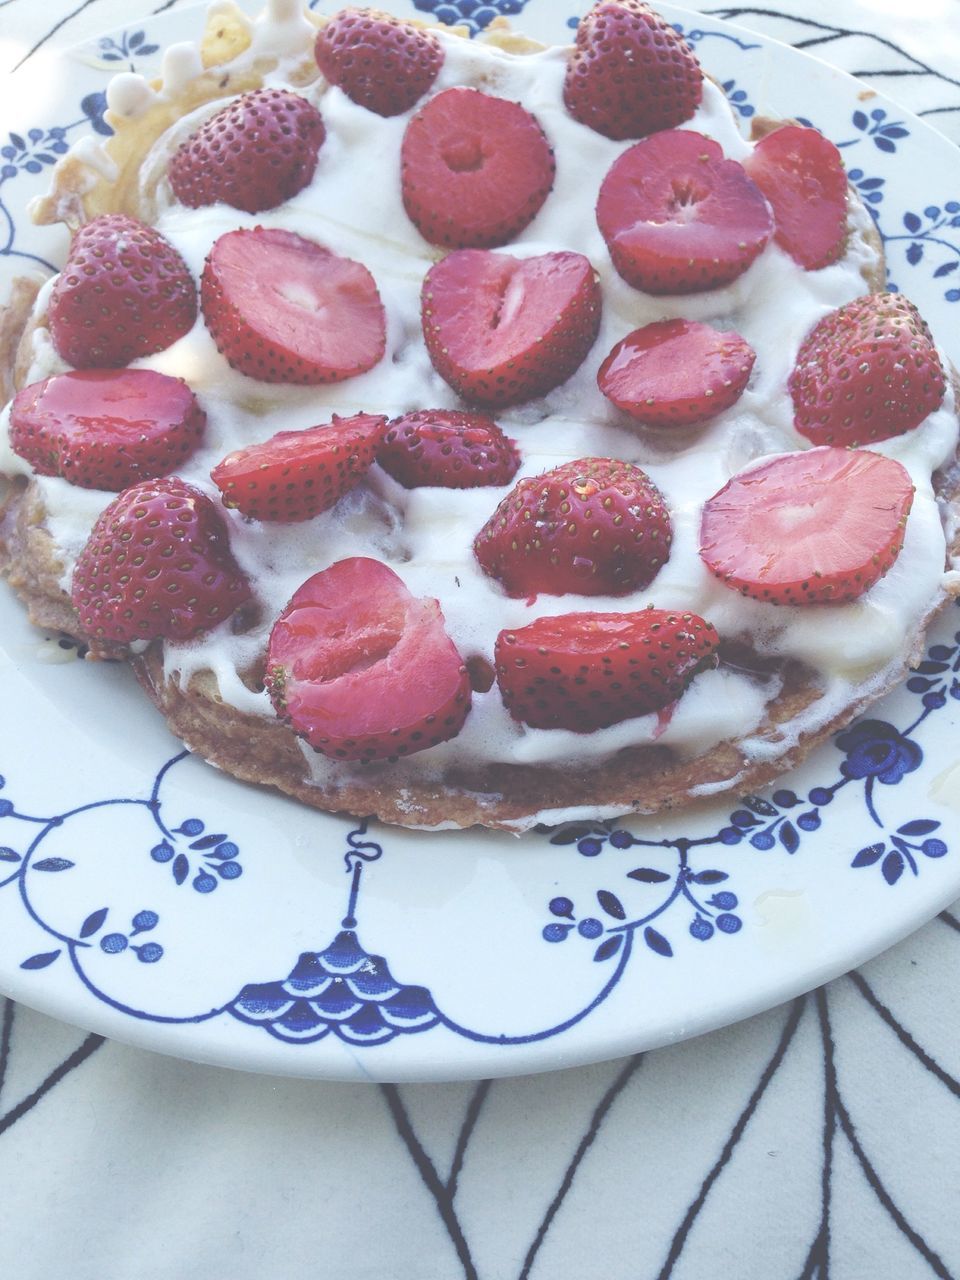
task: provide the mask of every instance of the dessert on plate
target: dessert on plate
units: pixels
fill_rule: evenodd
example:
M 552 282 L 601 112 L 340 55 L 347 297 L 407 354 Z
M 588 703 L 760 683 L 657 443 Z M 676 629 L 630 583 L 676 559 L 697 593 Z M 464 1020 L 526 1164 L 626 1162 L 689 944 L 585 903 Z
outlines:
M 354 8 L 326 17 L 277 0 L 255 21 L 217 0 L 200 43 L 168 49 L 160 82 L 119 75 L 108 92 L 113 138 L 73 148 L 34 217 L 67 222 L 73 237 L 62 272 L 38 288 L 19 281 L 0 343 L 11 398 L 0 420 L 0 566 L 38 624 L 74 635 L 94 658 L 123 658 L 186 745 L 225 770 L 317 806 L 429 829 L 482 824 L 517 831 L 570 818 L 656 810 L 775 778 L 898 681 L 921 647 L 927 624 L 960 583 L 954 564 L 958 421 L 949 365 L 915 306 L 884 288 L 882 245 L 830 142 L 810 127 L 762 119 L 746 141 L 724 96 L 674 29 L 641 0 L 599 0 L 580 23 L 573 47 L 542 48 L 500 24 L 483 37 Z

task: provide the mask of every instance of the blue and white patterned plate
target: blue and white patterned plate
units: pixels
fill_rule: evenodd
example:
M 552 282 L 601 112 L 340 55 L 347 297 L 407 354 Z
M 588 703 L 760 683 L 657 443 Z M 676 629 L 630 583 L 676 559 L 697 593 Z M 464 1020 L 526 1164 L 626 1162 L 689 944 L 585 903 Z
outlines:
M 949 608 L 918 671 L 899 691 L 770 791 L 652 820 L 583 824 L 518 840 L 500 835 L 410 833 L 319 815 L 226 778 L 182 752 L 122 668 L 70 661 L 70 651 L 32 631 L 6 589 L 0 596 L 0 706 L 0 986 L 11 996 L 69 1021 L 163 1052 L 254 1070 L 332 1078 L 397 1080 L 475 1077 L 545 1069 L 623 1054 L 733 1021 L 847 970 L 901 937 L 960 895 L 960 610 Z M 757 111 L 808 118 L 836 141 L 886 243 L 891 278 L 914 298 L 960 364 L 960 155 L 945 139 L 850 78 L 783 46 L 704 17 L 667 9 L 745 121 Z M 52 163 L 85 131 L 103 132 L 104 87 L 117 70 L 154 71 L 162 46 L 200 34 L 202 14 L 189 9 L 101 39 L 9 95 L 34 114 L 4 121 L 0 139 L 0 270 L 5 278 L 63 257 L 63 231 L 32 228 L 24 213 L 27 198 L 45 188 Z M 569 40 L 578 6 L 550 0 L 394 0 L 393 9 L 483 24 L 505 12 L 533 36 Z

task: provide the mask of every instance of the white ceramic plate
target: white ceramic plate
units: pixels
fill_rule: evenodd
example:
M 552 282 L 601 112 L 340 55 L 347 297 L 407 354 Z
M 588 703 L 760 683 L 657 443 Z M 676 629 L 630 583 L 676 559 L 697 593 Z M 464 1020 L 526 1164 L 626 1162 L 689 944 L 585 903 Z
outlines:
M 541 1070 L 624 1054 L 731 1022 L 820 983 L 892 944 L 960 895 L 960 611 L 948 609 L 917 676 L 771 792 L 646 822 L 589 824 L 523 838 L 468 833 L 416 834 L 327 817 L 232 781 L 183 753 L 122 668 L 69 661 L 70 653 L 31 630 L 8 590 L 0 594 L 0 773 L 0 987 L 15 998 L 87 1028 L 164 1052 L 251 1070 L 348 1079 L 453 1079 Z M 892 280 L 915 299 L 959 364 L 960 360 L 960 155 L 947 140 L 846 76 L 794 51 L 714 20 L 668 9 L 746 122 L 755 111 L 808 118 L 836 141 L 885 239 Z M 43 103 L 0 141 L 0 270 L 7 279 L 35 260 L 62 261 L 63 231 L 32 228 L 24 212 L 27 198 L 45 188 L 53 160 L 89 128 L 102 131 L 103 89 L 116 70 L 153 71 L 164 45 L 199 36 L 203 14 L 187 9 L 114 34 L 45 69 L 44 84 L 29 67 L 11 101 Z M 496 5 L 395 0 L 391 8 L 484 21 L 494 9 L 509 13 L 529 34 L 554 42 L 571 38 L 570 7 L 549 0 L 508 0 Z

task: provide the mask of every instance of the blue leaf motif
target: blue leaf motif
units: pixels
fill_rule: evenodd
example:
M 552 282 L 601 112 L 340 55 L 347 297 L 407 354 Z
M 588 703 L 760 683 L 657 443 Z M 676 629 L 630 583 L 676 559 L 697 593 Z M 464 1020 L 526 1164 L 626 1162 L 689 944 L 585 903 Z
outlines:
M 884 137 L 891 139 L 901 139 L 909 136 L 909 131 L 904 127 L 897 125 L 889 125 L 882 128 L 881 132 Z
M 775 817 L 779 816 L 776 808 L 764 799 L 754 796 L 748 796 L 744 798 L 744 803 L 757 814 L 766 817 Z
M 917 242 L 913 242 L 909 247 L 906 254 L 907 260 L 910 265 L 916 265 L 923 259 L 923 245 Z
M 47 872 L 60 872 L 73 867 L 75 864 L 71 861 L 61 858 L 55 857 L 51 857 L 32 864 L 32 869 Z
M 61 948 L 51 952 L 35 954 L 20 964 L 20 968 L 26 970 L 36 970 L 44 968 L 54 962 L 61 953 Z
M 157 52 L 160 46 L 153 44 L 147 44 L 142 46 L 139 50 L 138 56 L 142 57 L 151 55 Z
M 90 914 L 86 919 L 80 929 L 80 937 L 85 938 L 89 937 L 99 931 L 105 921 L 109 909 L 105 907 L 97 911 Z
M 960 261 L 954 260 L 940 266 L 934 273 L 934 278 L 941 278 L 946 276 L 956 270 L 960 265 Z
M 23 138 L 19 135 L 11 132 L 8 136 L 15 149 L 18 151 L 23 151 L 27 148 Z
M 699 885 L 710 885 L 719 883 L 728 879 L 728 874 L 718 870 L 706 870 L 702 872 L 694 874 L 691 878 L 693 882 Z
M 145 34 L 143 30 L 138 30 L 131 34 L 127 41 L 128 48 L 135 49 L 142 45 L 145 38 Z
M 898 834 L 906 836 L 914 836 L 927 835 L 938 829 L 941 825 L 939 821 L 929 820 L 913 820 L 897 828 Z
M 9 847 L 0 847 L 0 861 L 7 862 L 17 862 L 21 861 L 21 855 Z
M 921 224 L 921 219 L 915 213 L 907 212 L 903 217 L 903 222 L 906 229 L 912 233 L 919 231 Z
M 207 835 L 193 842 L 189 846 L 191 850 L 203 850 L 213 848 L 226 840 L 226 833 Z
M 615 895 L 605 890 L 599 890 L 596 895 L 598 902 L 603 910 L 612 917 L 618 920 L 625 920 L 626 914 L 623 906 Z
M 895 143 L 882 136 L 878 135 L 873 139 L 877 148 L 887 153 L 895 153 L 896 149 Z
M 881 870 L 885 880 L 891 886 L 897 882 L 903 873 L 905 864 L 902 855 L 898 852 L 890 852 L 884 859 Z
M 628 877 L 642 883 L 661 883 L 671 879 L 670 875 L 661 871 L 651 868 L 637 868 L 627 873 Z
M 866 115 L 861 110 L 856 110 L 852 118 L 852 121 L 855 127 L 862 131 L 866 130 L 868 127 L 868 120 Z
M 189 862 L 185 855 L 181 854 L 174 860 L 172 869 L 174 878 L 178 885 L 182 884 L 185 880 L 189 872 Z
M 874 864 L 878 861 L 885 851 L 885 844 L 879 843 L 867 847 L 859 851 L 851 863 L 851 867 L 862 867 Z
M 785 850 L 790 854 L 795 853 L 799 847 L 800 840 L 795 827 L 789 822 L 785 822 L 781 828 L 779 834 L 780 841 Z
M 673 957 L 672 947 L 666 938 L 653 928 L 648 926 L 644 931 L 644 939 L 648 947 L 659 955 L 666 957 Z
M 596 948 L 593 958 L 596 963 L 610 958 L 618 952 L 623 942 L 623 934 L 617 934 L 609 937 Z

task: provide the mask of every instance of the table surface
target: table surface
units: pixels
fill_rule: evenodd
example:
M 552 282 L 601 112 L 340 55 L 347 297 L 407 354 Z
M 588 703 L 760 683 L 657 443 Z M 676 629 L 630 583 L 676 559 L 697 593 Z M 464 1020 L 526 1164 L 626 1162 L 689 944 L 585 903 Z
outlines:
M 594 1067 L 493 1083 L 378 1087 L 269 1079 L 176 1061 L 90 1036 L 5 1001 L 0 1029 L 0 1151 L 4 1167 L 0 1273 L 28 1280 L 113 1276 L 152 1280 L 342 1277 L 346 1280 L 520 1280 L 547 1276 L 644 1280 L 911 1280 L 960 1274 L 960 903 L 915 936 L 859 971 L 780 1009 L 689 1043 Z M 689 4 L 808 50 L 884 90 L 960 144 L 960 0 L 778 0 L 771 6 Z M 59 49 L 174 6 L 178 0 L 0 0 L 0 76 L 44 50 Z

